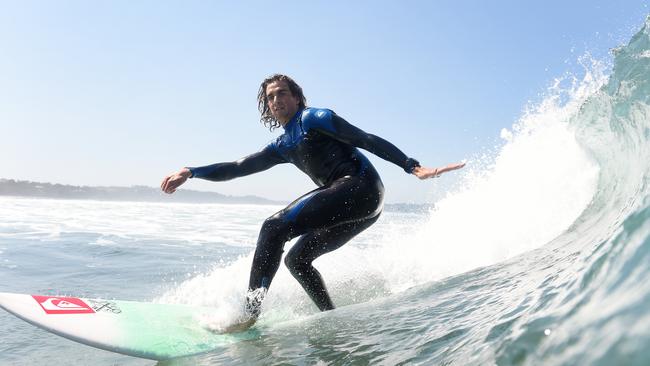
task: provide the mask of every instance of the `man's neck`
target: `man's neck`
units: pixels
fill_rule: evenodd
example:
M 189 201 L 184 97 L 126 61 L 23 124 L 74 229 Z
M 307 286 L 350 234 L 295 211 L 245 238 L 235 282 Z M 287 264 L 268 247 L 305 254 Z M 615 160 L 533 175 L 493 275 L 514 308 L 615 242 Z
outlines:
M 303 109 L 299 109 L 293 116 L 286 121 L 285 122 L 278 120 L 278 121 L 283 128 L 287 125 L 292 121 L 297 118 L 297 116 L 301 113 Z

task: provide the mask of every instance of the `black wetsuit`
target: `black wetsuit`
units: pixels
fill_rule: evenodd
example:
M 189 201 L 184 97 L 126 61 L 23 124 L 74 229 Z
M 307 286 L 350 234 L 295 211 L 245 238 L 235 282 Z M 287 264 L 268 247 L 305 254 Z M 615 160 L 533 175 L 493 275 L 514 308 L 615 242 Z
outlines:
M 301 236 L 285 257 L 285 262 L 293 276 L 297 279 L 321 311 L 334 308 L 321 276 L 312 265 L 314 259 L 341 246 L 374 223 L 378 218 L 383 206 L 384 187 L 376 170 L 368 160 L 356 147 L 362 148 L 401 167 L 409 174 L 419 164 L 386 140 L 367 133 L 350 124 L 330 110 L 325 109 L 307 108 L 299 111 L 284 127 L 285 132 L 262 150 L 235 162 L 221 163 L 190 169 L 193 177 L 216 181 L 223 181 L 262 171 L 280 163 L 292 163 L 305 173 L 317 184 L 318 188 L 300 197 L 283 209 L 265 220 L 260 232 L 250 274 L 249 290 L 268 288 L 280 264 L 284 244 L 293 238 Z M 249 304 L 249 309 L 255 316 L 259 311 L 259 303 Z

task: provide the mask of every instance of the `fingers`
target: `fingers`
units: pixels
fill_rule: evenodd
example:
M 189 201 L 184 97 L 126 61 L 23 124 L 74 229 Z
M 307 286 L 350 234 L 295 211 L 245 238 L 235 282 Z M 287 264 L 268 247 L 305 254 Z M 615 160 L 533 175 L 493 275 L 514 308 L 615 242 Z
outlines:
M 167 185 L 166 189 L 166 193 L 171 194 L 175 192 L 179 185 L 176 177 L 173 178 L 175 179 L 170 179 L 170 180 Z
M 175 175 L 170 175 L 166 177 L 165 177 L 161 185 L 161 187 L 162 191 L 168 194 L 171 194 L 175 192 L 177 187 L 178 187 L 178 184 L 175 184 L 175 178 L 174 180 Z
M 439 175 L 440 174 L 446 172 L 460 169 L 464 167 L 465 165 L 464 161 L 460 163 L 450 164 L 445 167 L 438 170 Z
M 161 184 L 161 190 L 164 192 L 166 192 L 167 188 L 167 185 L 169 180 L 171 176 L 168 176 L 164 178 Z
M 450 170 L 455 170 L 463 168 L 465 165 L 465 163 L 456 163 L 458 164 L 453 164 L 452 169 Z

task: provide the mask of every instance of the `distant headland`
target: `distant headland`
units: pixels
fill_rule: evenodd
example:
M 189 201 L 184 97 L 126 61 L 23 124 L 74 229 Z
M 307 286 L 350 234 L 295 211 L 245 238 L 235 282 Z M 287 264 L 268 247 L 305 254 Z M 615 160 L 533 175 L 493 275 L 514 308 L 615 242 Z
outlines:
M 183 189 L 172 195 L 165 194 L 158 188 L 143 186 L 119 187 L 104 187 L 78 186 L 7 179 L 0 179 L 0 196 L 10 196 L 42 198 L 120 201 L 159 202 L 202 203 L 260 204 L 277 205 L 287 204 L 285 202 L 271 200 L 256 196 L 231 196 L 213 192 L 196 191 Z
M 289 202 L 273 200 L 253 195 L 243 196 L 231 196 L 213 192 L 197 191 L 184 189 L 178 191 L 172 195 L 165 194 L 158 188 L 143 186 L 120 187 L 84 186 L 65 185 L 61 184 L 5 179 L 0 178 L 0 196 L 6 196 L 40 198 L 86 200 L 153 202 L 202 203 L 247 204 L 278 205 L 285 205 Z M 433 204 L 392 203 L 385 206 L 386 211 L 426 213 L 433 208 Z

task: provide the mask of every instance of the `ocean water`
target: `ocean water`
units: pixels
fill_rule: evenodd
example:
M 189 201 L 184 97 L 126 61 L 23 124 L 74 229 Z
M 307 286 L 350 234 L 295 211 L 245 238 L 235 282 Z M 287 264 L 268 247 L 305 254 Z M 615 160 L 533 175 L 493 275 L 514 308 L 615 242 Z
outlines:
M 318 259 L 315 264 L 324 275 L 338 309 L 320 314 L 283 266 L 280 270 L 265 302 L 256 337 L 206 354 L 162 362 L 161 365 L 279 365 L 649 365 L 650 359 L 650 203 L 648 184 L 650 169 L 650 24 L 649 20 L 629 43 L 616 49 L 610 65 L 584 57 L 584 74 L 559 78 L 541 103 L 530 107 L 520 120 L 501 132 L 503 143 L 495 150 L 471 160 L 460 176 L 461 184 L 438 202 L 430 212 L 386 212 L 376 224 L 343 248 Z M 0 197 L 0 291 L 124 299 L 211 306 L 227 314 L 237 308 L 243 296 L 260 221 L 281 207 L 245 205 L 200 205 L 48 200 Z M 94 364 L 147 365 L 155 362 L 127 357 L 76 344 L 38 329 L 0 311 L 0 364 Z

